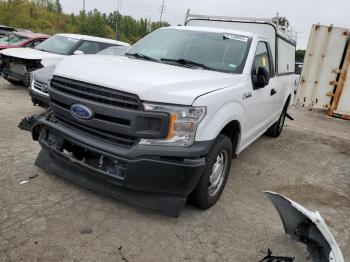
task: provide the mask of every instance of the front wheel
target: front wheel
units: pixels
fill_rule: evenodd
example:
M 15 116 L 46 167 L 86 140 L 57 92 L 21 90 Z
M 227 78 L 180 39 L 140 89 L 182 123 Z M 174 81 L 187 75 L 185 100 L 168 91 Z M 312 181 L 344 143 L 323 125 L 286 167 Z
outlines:
M 282 132 L 284 125 L 287 111 L 288 107 L 288 102 L 283 109 L 282 113 L 278 121 L 271 126 L 267 131 L 266 133 L 268 136 L 276 138 L 279 137 Z
M 202 209 L 208 209 L 216 203 L 220 197 L 226 184 L 231 165 L 232 157 L 233 153 L 231 140 L 226 136 L 220 134 L 216 140 L 214 144 L 207 157 L 206 163 L 206 167 L 202 175 L 196 188 L 189 198 L 190 203 Z

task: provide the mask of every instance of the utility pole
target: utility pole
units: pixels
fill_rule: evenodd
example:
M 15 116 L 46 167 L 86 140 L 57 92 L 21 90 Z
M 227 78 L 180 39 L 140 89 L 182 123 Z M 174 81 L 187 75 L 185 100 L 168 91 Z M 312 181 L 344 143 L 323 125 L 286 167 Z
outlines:
M 163 14 L 165 10 L 165 0 L 163 0 L 162 5 L 160 11 L 160 26 L 161 26 Z
M 83 11 L 85 14 L 85 1 L 87 0 L 83 0 Z
M 118 41 L 120 37 L 119 31 L 119 27 L 120 13 L 122 3 L 121 1 L 123 0 L 117 0 L 117 4 L 116 19 L 116 41 Z
M 11 6 L 12 0 L 8 0 L 7 11 L 7 17 L 6 21 L 8 26 L 10 26 L 11 12 Z
M 184 25 L 186 25 L 187 21 L 189 17 L 190 13 L 191 10 L 189 8 L 186 13 L 185 20 L 185 21 Z
M 147 32 L 151 32 L 152 30 L 152 17 L 151 16 L 147 16 Z

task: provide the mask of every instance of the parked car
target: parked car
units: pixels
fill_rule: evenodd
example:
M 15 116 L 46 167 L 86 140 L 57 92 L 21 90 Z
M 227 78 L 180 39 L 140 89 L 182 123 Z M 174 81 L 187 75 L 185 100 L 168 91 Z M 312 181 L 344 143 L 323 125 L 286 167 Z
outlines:
M 49 106 L 49 94 L 48 89 L 53 76 L 54 71 L 56 66 L 52 65 L 47 67 L 39 69 L 31 73 L 31 84 L 29 89 L 29 93 L 32 99 L 33 104 L 40 106 L 45 108 Z M 123 55 L 129 48 L 129 46 L 113 46 L 101 51 L 96 55 L 109 55 L 116 56 Z
M 116 198 L 172 216 L 177 216 L 187 201 L 205 210 L 217 202 L 226 184 L 232 160 L 264 133 L 277 138 L 282 132 L 288 107 L 292 100 L 294 84 L 295 42 L 269 20 L 254 19 L 245 21 L 243 30 L 237 30 L 242 24 L 242 18 L 192 17 L 185 26 L 162 28 L 153 32 L 130 48 L 126 54 L 115 59 L 109 56 L 83 56 L 67 57 L 57 65 L 49 88 L 50 100 L 50 110 L 39 116 L 24 119 L 21 126 L 30 126 L 34 140 L 39 140 L 42 149 L 35 163 L 42 169 Z
M 7 26 L 1 25 L 0 26 L 0 37 L 6 36 L 8 34 L 14 31 L 15 31 L 15 29 Z
M 40 106 L 45 108 L 49 107 L 49 95 L 48 90 L 56 65 L 50 65 L 52 66 L 45 67 L 37 70 L 31 73 L 31 78 L 29 90 L 29 93 L 31 97 L 34 106 Z
M 49 36 L 44 34 L 34 33 L 30 32 L 26 32 L 22 31 L 24 32 L 13 32 L 1 38 L 0 39 L 0 50 L 11 48 L 15 48 L 26 47 L 35 48 L 36 46 L 44 41 L 49 38 Z
M 47 66 L 56 64 L 65 57 L 70 55 L 95 54 L 111 46 L 117 45 L 122 45 L 129 46 L 129 44 L 109 39 L 73 34 L 57 34 L 38 45 L 34 49 L 26 48 L 9 49 L 0 51 L 1 58 L 0 73 L 5 79 L 14 84 L 21 84 L 23 83 L 29 87 L 30 78 L 29 74 L 33 71 Z

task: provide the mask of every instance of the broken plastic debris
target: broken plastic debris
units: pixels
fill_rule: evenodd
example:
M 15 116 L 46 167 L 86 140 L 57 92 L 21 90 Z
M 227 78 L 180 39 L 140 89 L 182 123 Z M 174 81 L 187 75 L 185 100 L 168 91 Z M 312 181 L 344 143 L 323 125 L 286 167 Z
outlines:
M 40 175 L 37 174 L 33 174 L 35 175 L 29 176 L 29 179 L 34 179 L 38 177 Z

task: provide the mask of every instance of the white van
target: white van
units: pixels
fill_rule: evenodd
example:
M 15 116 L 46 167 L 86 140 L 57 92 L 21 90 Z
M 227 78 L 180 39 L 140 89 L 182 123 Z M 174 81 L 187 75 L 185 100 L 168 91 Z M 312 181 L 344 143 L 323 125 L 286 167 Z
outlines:
M 33 130 L 33 137 L 38 140 L 43 148 L 35 164 L 43 169 L 116 198 L 172 216 L 177 216 L 187 200 L 202 209 L 207 209 L 217 202 L 225 186 L 233 158 L 237 157 L 244 149 L 265 133 L 275 138 L 281 134 L 288 107 L 292 99 L 294 88 L 295 42 L 288 38 L 272 20 L 255 21 L 230 18 L 200 16 L 189 18 L 186 26 L 162 28 L 150 34 L 130 48 L 125 56 L 116 57 L 96 56 L 74 56 L 65 58 L 56 68 L 49 89 L 51 110 L 36 121 Z

